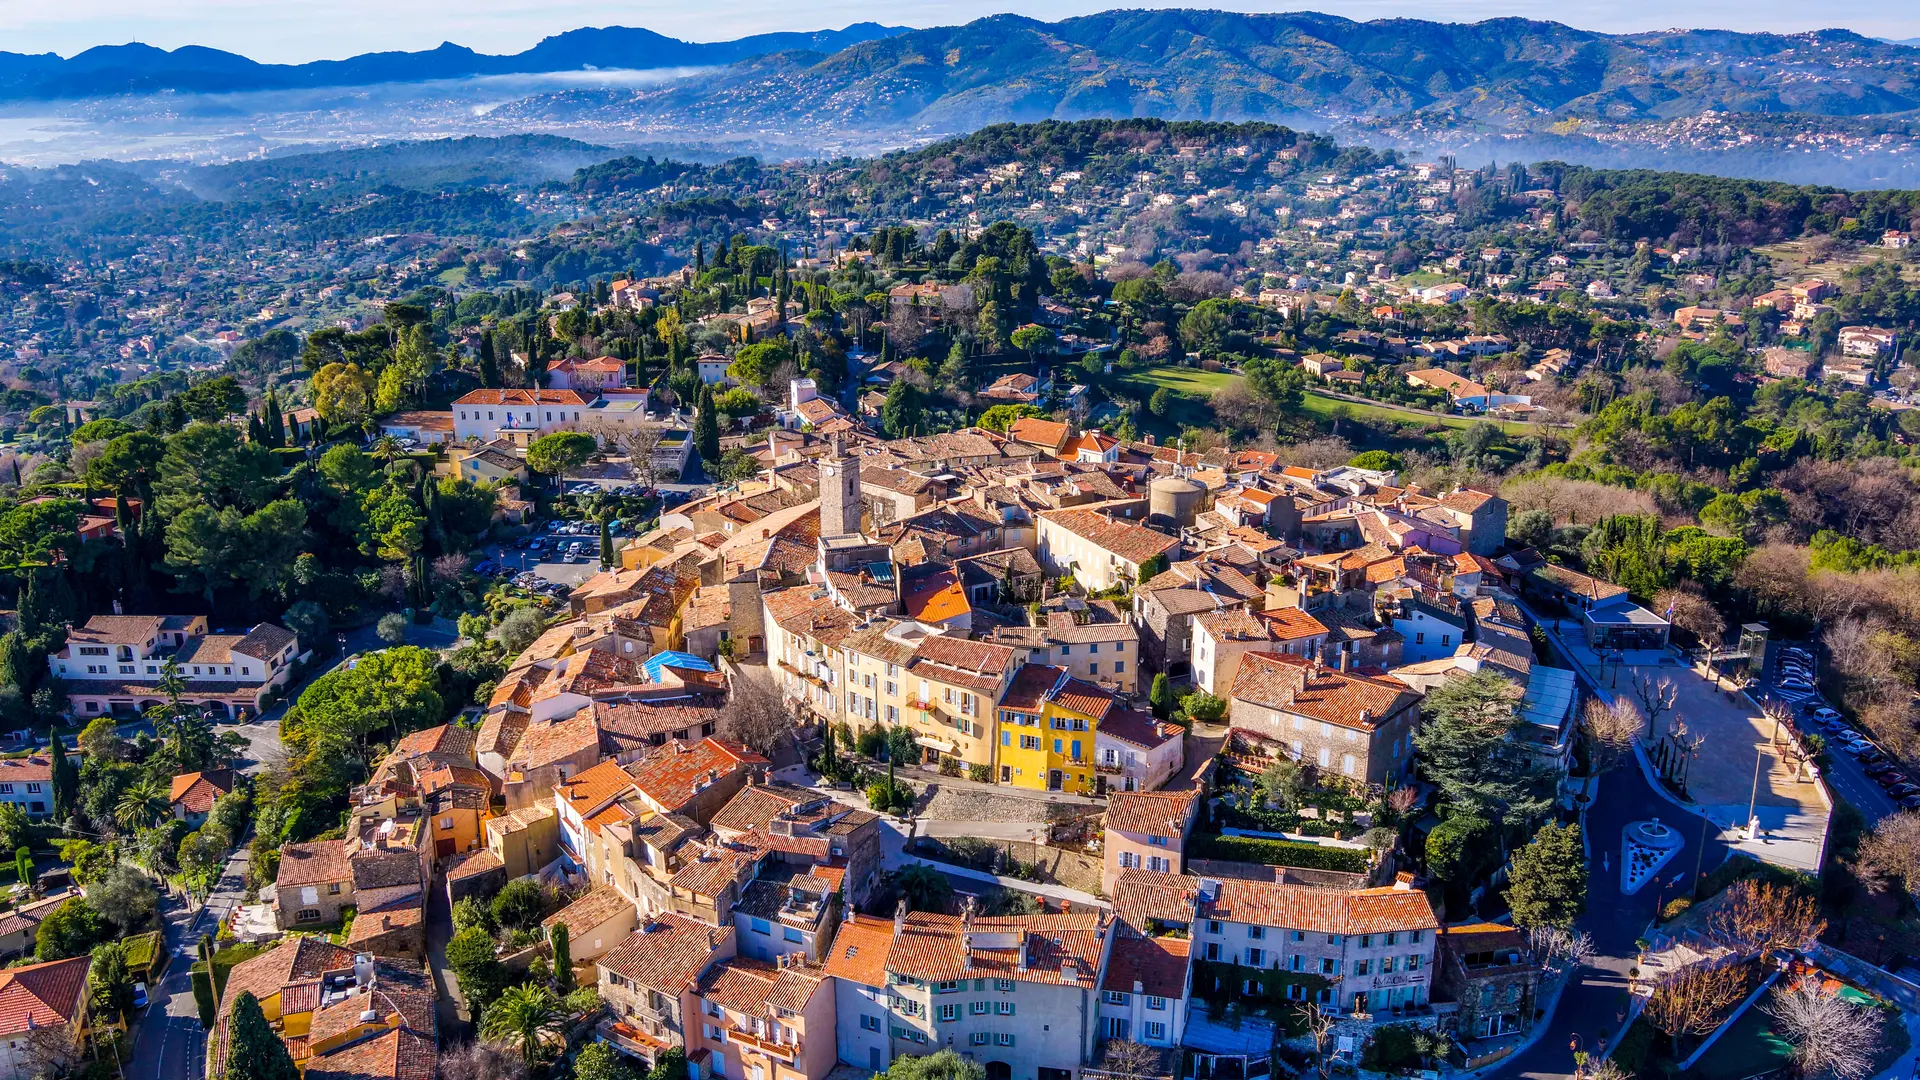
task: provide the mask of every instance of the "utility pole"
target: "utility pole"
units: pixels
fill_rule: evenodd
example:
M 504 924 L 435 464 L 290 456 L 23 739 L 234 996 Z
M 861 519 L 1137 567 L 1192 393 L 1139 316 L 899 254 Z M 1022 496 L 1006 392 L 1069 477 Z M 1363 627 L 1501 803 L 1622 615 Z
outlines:
M 1760 767 L 1765 755 L 1764 749 L 1756 748 L 1756 761 L 1750 797 L 1747 840 L 1755 839 L 1758 830 L 1753 826 L 1754 814 L 1757 804 L 1757 789 Z

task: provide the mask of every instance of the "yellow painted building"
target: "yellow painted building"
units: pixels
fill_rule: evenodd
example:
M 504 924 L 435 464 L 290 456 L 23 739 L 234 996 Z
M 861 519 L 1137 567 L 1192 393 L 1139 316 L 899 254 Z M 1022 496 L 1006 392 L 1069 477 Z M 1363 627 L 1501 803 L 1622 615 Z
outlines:
M 957 759 L 964 767 L 981 766 L 990 770 L 996 758 L 995 709 L 1013 676 L 1017 652 L 1008 646 L 940 636 L 927 638 L 918 644 L 913 659 L 903 667 L 902 691 L 906 696 L 902 717 L 915 732 L 925 764 L 936 764 L 948 757 Z
M 999 783 L 1044 791 L 1091 794 L 1096 791 L 1095 743 L 1100 719 L 1114 706 L 1114 697 L 1103 688 L 1071 677 L 1064 668 L 1032 664 L 1021 667 L 998 704 L 996 721 L 999 729 L 995 778 Z

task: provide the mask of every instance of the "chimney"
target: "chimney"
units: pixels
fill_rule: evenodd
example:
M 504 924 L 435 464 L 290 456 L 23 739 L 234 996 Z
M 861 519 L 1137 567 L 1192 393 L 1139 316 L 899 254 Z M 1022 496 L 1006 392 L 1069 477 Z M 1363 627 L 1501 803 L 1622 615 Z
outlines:
M 908 909 L 907 901 L 903 898 L 897 903 L 894 919 L 894 936 L 897 940 L 904 930 Z
M 1397 891 L 1412 891 L 1415 876 L 1409 871 L 1401 871 L 1396 874 L 1393 889 Z
M 1017 970 L 1024 971 L 1028 969 L 1028 939 L 1026 933 L 1022 931 L 1017 954 Z
M 1338 668 L 1342 673 L 1348 671 L 1350 663 L 1350 652 L 1343 646 L 1336 652 Z
M 1062 898 L 1061 903 L 1061 914 L 1070 914 L 1072 901 L 1067 898 Z
M 1372 723 L 1373 715 L 1370 709 L 1361 709 L 1359 713 L 1359 722 L 1364 726 Z

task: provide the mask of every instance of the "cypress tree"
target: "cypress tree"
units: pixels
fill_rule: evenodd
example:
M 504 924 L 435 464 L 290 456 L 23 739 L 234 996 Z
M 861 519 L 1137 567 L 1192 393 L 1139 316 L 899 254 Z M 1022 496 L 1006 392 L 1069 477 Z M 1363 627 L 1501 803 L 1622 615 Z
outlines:
M 1155 674 L 1151 685 L 1150 700 L 1153 714 L 1163 721 L 1168 718 L 1172 704 L 1172 696 L 1168 678 L 1165 673 Z
M 549 942 L 551 947 L 555 982 L 559 992 L 563 995 L 574 989 L 574 978 L 570 952 L 569 932 L 565 923 L 556 923 L 549 932 Z
M 281 448 L 287 445 L 287 435 L 283 412 L 276 391 L 269 389 L 267 397 L 266 408 L 265 431 L 268 445 L 273 448 Z
M 56 729 L 49 728 L 50 741 L 51 771 L 50 783 L 54 820 L 64 823 L 71 815 L 75 785 L 75 775 L 71 764 L 67 759 L 64 745 Z
M 497 358 L 493 333 L 484 333 L 481 337 L 479 357 L 479 377 L 483 388 L 497 388 L 502 385 L 500 370 Z
M 599 522 L 600 540 L 600 560 L 603 567 L 612 567 L 614 563 L 614 552 L 610 524 L 611 519 L 603 516 Z
M 265 445 L 265 436 L 264 427 L 258 414 L 249 412 L 248 417 L 248 441 L 256 445 Z
M 711 465 L 720 460 L 719 437 L 719 427 L 711 384 L 703 384 L 698 396 L 694 432 L 696 450 L 704 464 Z
M 258 1000 L 252 992 L 243 990 L 236 999 L 229 1023 L 229 1041 L 224 1080 L 299 1080 L 300 1074 L 284 1042 L 269 1026 Z
M 28 668 L 30 661 L 27 649 L 18 632 L 10 632 L 0 637 L 0 684 L 10 685 L 19 688 L 24 696 L 30 693 L 29 681 L 32 676 Z

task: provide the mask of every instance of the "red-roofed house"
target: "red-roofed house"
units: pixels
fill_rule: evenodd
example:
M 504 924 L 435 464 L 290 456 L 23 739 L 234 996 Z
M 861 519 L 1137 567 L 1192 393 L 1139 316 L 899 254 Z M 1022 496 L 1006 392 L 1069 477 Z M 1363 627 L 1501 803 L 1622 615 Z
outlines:
M 1160 873 L 1177 874 L 1184 873 L 1184 843 L 1198 813 L 1199 792 L 1193 790 L 1173 792 L 1147 792 L 1115 793 L 1110 796 L 1105 821 L 1103 891 L 1112 896 L 1119 876 L 1127 869 L 1140 868 Z
M 175 776 L 171 782 L 169 800 L 174 816 L 196 828 L 205 821 L 216 799 L 233 791 L 236 785 L 235 773 L 230 769 L 220 769 L 206 772 L 196 772 Z
M 0 970 L 0 1041 L 0 1078 L 19 1080 L 45 1074 L 49 1060 L 75 1066 L 80 1062 L 88 1019 L 88 976 L 90 957 L 79 957 Z
M 1180 1045 L 1185 1025 L 1189 979 L 1190 940 L 1170 937 L 1121 937 L 1114 942 L 1105 977 L 1099 1009 L 1101 1032 L 1106 1038 L 1128 1040 L 1150 1046 L 1172 1048 Z

